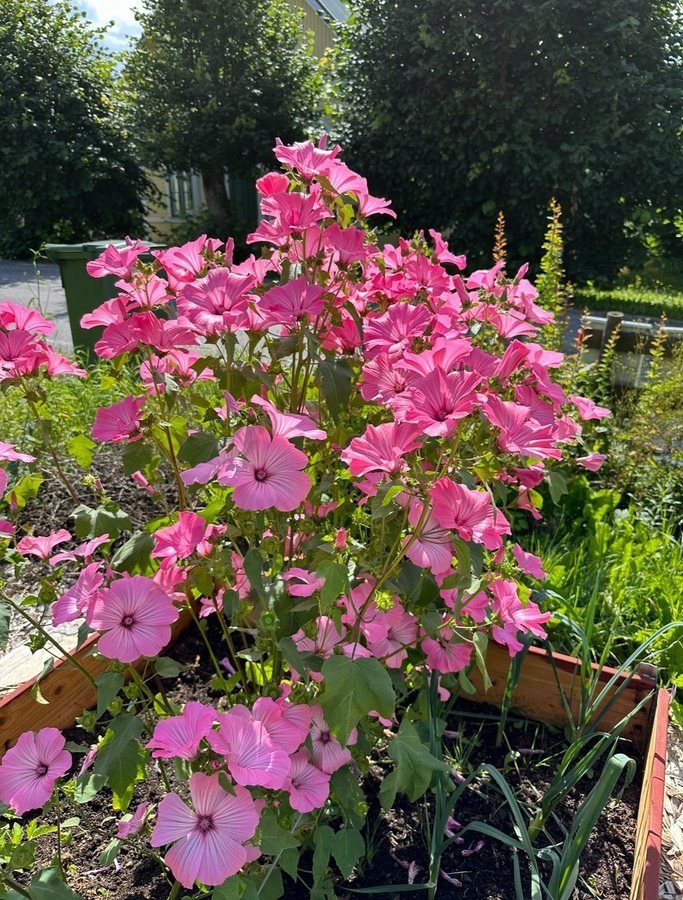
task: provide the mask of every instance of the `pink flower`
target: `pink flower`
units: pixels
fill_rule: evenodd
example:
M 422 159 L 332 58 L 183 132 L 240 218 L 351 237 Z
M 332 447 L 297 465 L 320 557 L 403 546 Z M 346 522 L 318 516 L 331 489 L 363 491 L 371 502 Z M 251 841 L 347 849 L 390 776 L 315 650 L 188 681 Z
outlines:
M 141 411 L 145 401 L 144 397 L 129 397 L 123 400 L 98 410 L 92 430 L 92 435 L 95 440 L 100 441 L 124 442 L 140 440 L 142 436 L 140 429 Z
M 280 286 L 273 287 L 262 296 L 257 308 L 264 313 L 264 318 L 268 325 L 283 325 L 287 327 L 293 327 L 306 316 L 311 320 L 315 319 L 324 309 L 323 288 L 315 285 L 309 285 L 303 276 Z
M 148 808 L 148 803 L 144 802 L 138 805 L 134 813 L 126 819 L 121 821 L 118 826 L 117 833 L 117 838 L 123 840 L 138 832 L 142 827 L 144 818 Z
M 387 666 L 393 668 L 399 668 L 407 657 L 407 648 L 414 646 L 417 635 L 417 624 L 415 618 L 404 610 L 401 605 L 397 604 L 387 612 L 377 612 L 371 623 L 362 626 L 362 630 L 372 655 L 377 658 L 384 659 Z
M 510 534 L 510 526 L 502 512 L 494 508 L 491 499 L 486 492 L 470 489 L 447 478 L 442 478 L 429 490 L 433 503 L 433 514 L 441 527 L 454 529 L 463 540 L 482 544 L 489 550 L 497 549 L 502 546 L 502 535 Z
M 466 668 L 470 663 L 472 652 L 472 644 L 457 639 L 453 641 L 454 635 L 453 629 L 444 626 L 438 632 L 436 639 L 429 637 L 424 638 L 421 645 L 426 658 L 426 662 L 429 667 L 441 673 L 454 673 Z
M 290 145 L 283 145 L 278 137 L 274 150 L 277 159 L 284 164 L 299 172 L 304 179 L 308 181 L 320 174 L 327 175 L 333 167 L 335 157 L 341 152 L 341 148 L 337 145 L 330 150 L 315 146 L 312 141 L 296 142 Z
M 47 335 L 55 331 L 55 324 L 45 319 L 38 310 L 8 301 L 2 301 L 0 305 L 0 327 L 8 330 L 12 327 L 33 333 Z
M 542 626 L 552 617 L 550 612 L 542 613 L 535 602 L 529 601 L 524 605 L 518 597 L 516 583 L 499 579 L 491 583 L 489 589 L 493 597 L 492 608 L 500 623 L 492 626 L 492 635 L 495 641 L 506 645 L 511 657 L 524 648 L 517 636 L 519 631 L 528 632 L 542 638 L 546 638 L 546 632 Z
M 555 445 L 558 438 L 551 425 L 539 426 L 532 417 L 532 409 L 512 402 L 501 401 L 497 396 L 490 396 L 483 410 L 485 416 L 500 429 L 498 445 L 503 452 L 538 458 L 549 458 L 562 459 L 562 452 Z
M 277 701 L 267 697 L 261 697 L 254 703 L 251 713 L 246 707 L 239 705 L 232 707 L 233 711 L 252 721 L 261 723 L 266 730 L 273 744 L 288 755 L 293 754 L 308 736 L 312 713 L 311 708 L 304 704 L 295 704 L 285 701 L 281 698 Z
M 368 425 L 360 437 L 353 438 L 346 449 L 341 452 L 341 459 L 348 465 L 352 475 L 358 476 L 377 471 L 394 475 L 406 467 L 402 456 L 421 446 L 418 437 L 423 431 L 419 426 L 391 423 L 384 423 L 378 426 Z
M 413 305 L 404 302 L 395 304 L 385 313 L 379 317 L 368 321 L 365 330 L 365 345 L 367 354 L 370 359 L 380 352 L 386 352 L 390 359 L 394 360 L 402 355 L 406 350 L 410 350 L 415 338 L 424 336 L 432 319 L 432 315 L 424 305 Z
M 292 596 L 309 597 L 324 586 L 325 579 L 314 574 L 304 569 L 296 567 L 292 567 L 282 574 L 282 579 L 288 583 L 287 592 Z
M 598 471 L 601 467 L 607 456 L 596 452 L 583 457 L 578 457 L 576 460 L 577 463 L 590 471 Z
M 612 415 L 609 409 L 596 405 L 591 399 L 573 395 L 568 398 L 577 409 L 581 418 L 585 420 L 606 418 Z
M 236 275 L 226 268 L 222 267 L 210 270 L 206 276 L 184 287 L 178 296 L 178 311 L 194 324 L 206 335 L 221 334 L 243 324 L 247 308 L 248 297 L 247 293 L 256 283 L 256 278 Z
M 62 551 L 49 558 L 50 565 L 54 566 L 63 561 L 74 561 L 77 559 L 82 559 L 89 560 L 98 548 L 110 540 L 109 535 L 106 533 L 81 544 L 72 550 L 68 551 Z
M 477 402 L 476 389 L 482 380 L 480 375 L 474 373 L 456 372 L 447 374 L 439 367 L 435 367 L 429 374 L 410 385 L 405 392 L 395 399 L 392 405 L 398 419 L 420 426 L 427 435 L 444 437 L 450 435 L 456 427 L 459 420 L 469 415 Z
M 435 231 L 433 228 L 428 231 L 435 243 L 434 257 L 440 263 L 444 264 L 449 263 L 455 265 L 458 269 L 463 270 L 466 266 L 466 259 L 465 255 L 455 255 L 449 251 L 449 247 L 448 243 L 444 241 L 440 233 Z
M 194 758 L 197 754 L 201 740 L 208 736 L 217 717 L 216 710 L 197 702 L 188 702 L 181 715 L 167 718 L 158 722 L 154 729 L 152 737 L 146 746 L 153 751 L 151 755 L 155 758 L 169 758 L 177 757 L 188 760 Z
M 363 381 L 360 388 L 363 399 L 385 405 L 392 405 L 392 401 L 400 399 L 404 391 L 417 380 L 417 375 L 405 368 L 395 360 L 391 360 L 386 352 L 381 352 L 363 366 L 362 371 Z
M 311 726 L 311 739 L 313 763 L 323 772 L 330 775 L 351 761 L 352 757 L 348 748 L 343 748 L 339 742 L 331 733 L 323 717 L 322 707 L 317 705 L 312 708 L 313 712 Z M 357 736 L 354 729 L 349 739 L 348 744 L 355 743 Z
M 57 532 L 50 533 L 48 536 L 38 537 L 26 536 L 19 541 L 16 548 L 19 553 L 23 555 L 33 555 L 39 558 L 45 559 L 49 556 L 56 545 L 71 540 L 72 536 L 66 529 L 62 529 Z
M 513 547 L 513 554 L 521 571 L 539 580 L 546 578 L 547 574 L 542 567 L 542 560 L 536 555 L 526 552 L 517 543 Z
M 0 441 L 0 461 L 16 461 L 31 462 L 35 461 L 35 457 L 31 455 L 19 452 L 15 450 L 15 445 L 3 442 Z
M 289 440 L 298 437 L 303 437 L 315 440 L 325 439 L 327 435 L 325 431 L 319 428 L 314 421 L 307 416 L 291 413 L 284 413 L 277 409 L 273 404 L 257 395 L 251 397 L 251 402 L 265 410 L 271 422 L 272 435 L 283 437 Z
M 239 871 L 248 861 L 249 855 L 243 844 L 254 836 L 260 819 L 257 807 L 249 792 L 242 787 L 236 786 L 233 794 L 229 794 L 221 787 L 218 775 L 209 776 L 197 771 L 190 777 L 189 786 L 194 810 L 190 809 L 176 793 L 166 794 L 159 804 L 157 821 L 150 842 L 154 848 L 177 841 L 164 858 L 176 879 L 187 889 L 191 889 L 196 880 L 210 886 L 218 885 Z
M 187 559 L 197 552 L 204 556 L 206 551 L 210 551 L 210 547 L 204 540 L 207 528 L 206 521 L 192 511 L 180 511 L 177 523 L 155 532 L 155 547 L 150 556 L 175 562 L 179 559 Z
M 308 464 L 308 457 L 281 436 L 271 436 L 263 426 L 250 426 L 240 429 L 234 436 L 234 444 L 241 455 L 235 460 L 235 472 L 220 481 L 235 488 L 233 499 L 238 508 L 246 510 L 262 510 L 274 507 L 281 511 L 292 511 L 304 501 L 311 488 L 311 479 L 303 470 Z
M 101 564 L 97 562 L 93 562 L 81 571 L 76 582 L 63 594 L 55 602 L 51 607 L 52 622 L 55 626 L 78 619 L 88 609 L 99 595 L 99 591 L 104 579 L 99 569 Z
M 17 815 L 22 815 L 29 810 L 43 806 L 52 795 L 56 780 L 67 772 L 71 765 L 72 759 L 71 754 L 65 750 L 65 739 L 58 729 L 49 727 L 36 732 L 24 732 L 13 747 L 6 752 L 0 765 L 0 801 L 9 805 Z
M 264 723 L 244 716 L 238 711 L 231 710 L 229 713 L 219 716 L 220 726 L 219 730 L 208 735 L 212 748 L 225 757 L 227 767 L 234 780 L 240 785 L 256 785 L 278 790 L 284 785 L 289 769 L 289 755 L 274 744 Z
M 256 188 L 259 194 L 263 197 L 269 197 L 280 192 L 288 191 L 289 183 L 289 179 L 286 175 L 276 172 L 270 172 L 260 178 L 256 181 Z
M 168 595 L 161 591 L 151 579 L 138 575 L 124 577 L 112 583 L 109 589 L 102 592 L 87 612 L 87 621 L 92 628 L 107 632 L 99 638 L 98 649 L 105 657 L 125 663 L 133 662 L 142 656 L 151 657 L 158 655 L 172 637 L 170 625 L 178 619 L 179 614 Z
M 323 772 L 311 763 L 306 749 L 301 749 L 291 757 L 291 767 L 288 782 L 285 786 L 289 793 L 292 808 L 301 813 L 311 812 L 324 806 L 329 796 L 330 775 Z
M 133 243 L 130 238 L 126 237 L 126 247 L 118 248 L 112 244 L 108 245 L 96 260 L 89 261 L 86 265 L 86 270 L 91 277 L 100 278 L 109 275 L 116 275 L 122 277 L 128 277 L 139 256 L 143 253 L 149 251 L 149 247 L 137 240 Z
M 194 281 L 196 277 L 206 265 L 206 261 L 200 253 L 208 243 L 206 233 L 194 240 L 179 247 L 174 247 L 163 251 L 159 250 L 151 252 L 158 260 L 167 274 L 170 285 L 175 290 L 179 289 L 183 284 Z
M 406 556 L 416 565 L 422 568 L 428 568 L 436 575 L 447 572 L 450 568 L 453 556 L 453 545 L 449 531 L 440 526 L 433 513 L 429 512 L 424 519 L 418 538 L 406 538 L 407 549 Z M 419 502 L 411 501 L 408 517 L 409 522 L 415 529 L 422 518 L 424 507 Z

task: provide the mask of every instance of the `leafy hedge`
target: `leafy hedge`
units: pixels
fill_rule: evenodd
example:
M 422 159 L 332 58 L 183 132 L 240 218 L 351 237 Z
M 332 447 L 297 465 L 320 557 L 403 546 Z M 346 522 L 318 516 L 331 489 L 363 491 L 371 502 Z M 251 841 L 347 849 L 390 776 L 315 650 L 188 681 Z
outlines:
M 683 293 L 672 290 L 649 290 L 630 287 L 601 290 L 591 287 L 575 288 L 573 294 L 572 305 L 583 309 L 587 307 L 592 311 L 613 310 L 659 318 L 663 311 L 669 318 L 683 319 Z

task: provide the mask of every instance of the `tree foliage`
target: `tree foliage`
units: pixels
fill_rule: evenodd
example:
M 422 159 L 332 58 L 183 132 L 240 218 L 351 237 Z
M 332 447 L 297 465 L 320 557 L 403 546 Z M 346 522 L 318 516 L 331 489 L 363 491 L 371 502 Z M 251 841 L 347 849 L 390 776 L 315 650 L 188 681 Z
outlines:
M 302 138 L 316 115 L 318 87 L 317 68 L 303 31 L 299 14 L 284 0 L 147 0 L 138 18 L 143 32 L 128 60 L 126 78 L 133 96 L 134 118 L 145 147 L 146 159 L 153 167 L 200 172 L 209 208 L 217 227 L 228 228 L 232 224 L 224 187 L 224 173 L 252 178 L 260 165 L 269 165 L 275 136 L 287 141 Z
M 101 46 L 98 32 L 90 29 L 68 0 L 38 3 L 33 0 L 0 0 L 0 120 L 4 126 L 0 148 L 0 192 L 2 211 L 0 218 L 0 255 L 24 255 L 46 240 L 81 241 L 96 237 L 119 236 L 142 227 L 142 196 L 145 180 L 129 136 L 122 124 L 121 107 L 115 91 L 114 63 Z
M 352 0 L 354 17 L 346 29 L 341 61 L 344 133 L 354 164 L 363 168 L 375 193 L 391 197 L 404 225 L 421 229 L 428 224 L 451 230 L 456 244 L 472 252 L 490 246 L 497 211 L 504 210 L 512 258 L 537 254 L 542 240 L 545 207 L 554 195 L 565 214 L 568 268 L 572 276 L 609 271 L 624 261 L 628 248 L 624 234 L 625 221 L 663 221 L 680 207 L 683 171 L 680 142 L 682 79 L 681 60 L 682 33 L 680 0 Z

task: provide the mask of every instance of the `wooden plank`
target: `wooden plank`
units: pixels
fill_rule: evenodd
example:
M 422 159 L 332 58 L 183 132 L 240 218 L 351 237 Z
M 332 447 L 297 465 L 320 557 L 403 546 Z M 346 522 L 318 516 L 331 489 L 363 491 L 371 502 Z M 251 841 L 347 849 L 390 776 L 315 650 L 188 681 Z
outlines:
M 40 682 L 40 692 L 48 704 L 40 704 L 31 696 L 31 689 L 39 679 L 35 677 L 0 699 L 0 754 L 13 744 L 23 732 L 50 726 L 62 729 L 72 726 L 77 716 L 96 705 L 97 691 L 80 671 L 66 660 L 57 660 L 54 667 Z M 109 661 L 93 654 L 99 635 L 92 636 L 72 655 L 95 679 L 110 667 Z M 177 622 L 173 624 L 171 646 L 192 620 L 191 614 L 187 609 L 183 609 Z M 134 665 L 139 671 L 146 663 L 144 658 Z
M 631 891 L 629 900 L 659 900 L 659 883 L 662 853 L 662 833 L 666 778 L 666 760 L 670 698 L 668 691 L 661 689 L 657 692 L 656 708 L 643 775 L 643 787 L 639 803 Z
M 554 654 L 559 687 L 546 653 L 542 648 L 531 647 L 521 668 L 521 676 L 512 698 L 512 705 L 526 717 L 562 728 L 567 724 L 562 694 L 567 698 L 574 715 L 578 713 L 580 702 L 580 670 L 576 660 L 560 654 Z M 466 695 L 466 699 L 476 702 L 500 705 L 503 699 L 510 665 L 510 658 L 505 648 L 490 642 L 485 663 L 493 686 L 485 692 L 480 672 L 474 670 L 471 679 L 478 691 L 475 695 Z M 610 730 L 631 710 L 650 693 L 654 694 L 656 679 L 647 676 L 634 674 L 625 688 L 600 721 L 600 730 Z M 625 738 L 632 740 L 636 749 L 643 755 L 647 746 L 653 705 L 652 700 L 633 718 L 623 733 Z M 599 684 L 604 685 L 617 671 L 606 666 L 599 675 Z M 624 682 L 628 676 L 621 674 L 617 684 Z

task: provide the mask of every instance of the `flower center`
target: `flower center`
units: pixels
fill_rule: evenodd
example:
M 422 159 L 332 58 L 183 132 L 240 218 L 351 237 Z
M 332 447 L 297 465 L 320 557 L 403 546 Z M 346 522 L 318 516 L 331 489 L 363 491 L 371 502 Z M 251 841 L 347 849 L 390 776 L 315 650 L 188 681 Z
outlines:
M 256 481 L 261 483 L 267 481 L 269 474 L 266 469 L 262 468 L 256 468 L 254 471 L 254 477 Z
M 212 816 L 208 815 L 198 815 L 197 820 L 197 828 L 200 832 L 205 833 L 214 830 L 215 826 Z
M 133 616 L 129 614 L 129 615 L 124 616 L 121 622 L 122 627 L 129 629 L 135 624 L 135 620 Z
M 35 772 L 38 777 L 43 777 L 47 775 L 49 771 L 49 766 L 44 763 L 39 763 L 36 767 Z
M 331 741 L 331 736 L 328 730 L 323 732 L 321 732 L 320 738 L 320 742 L 325 745 Z

